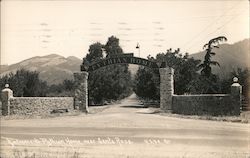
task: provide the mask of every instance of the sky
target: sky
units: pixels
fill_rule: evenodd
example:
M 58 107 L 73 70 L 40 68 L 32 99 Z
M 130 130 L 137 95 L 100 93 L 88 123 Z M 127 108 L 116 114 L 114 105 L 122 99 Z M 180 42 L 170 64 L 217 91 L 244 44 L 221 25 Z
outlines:
M 129 53 L 133 52 L 135 56 L 139 56 L 145 58 L 149 55 L 154 56 L 158 53 L 163 52 L 170 48 L 175 49 L 180 48 L 182 53 L 188 52 L 190 54 L 198 52 L 202 50 L 203 45 L 213 38 L 219 36 L 226 36 L 228 39 L 227 43 L 231 44 L 244 39 L 249 38 L 249 0 L 212 0 L 208 1 L 202 0 L 180 0 L 176 1 L 170 0 L 126 0 L 111 1 L 105 0 L 92 1 L 82 0 L 40 0 L 36 1 L 32 0 L 1 0 L 1 64 L 13 64 L 34 56 L 42 56 L 50 54 L 57 54 L 65 57 L 72 56 L 83 58 L 88 52 L 89 45 L 98 42 L 105 44 L 108 38 L 113 35 L 120 39 L 120 43 L 125 53 Z M 140 46 L 140 49 L 136 49 L 137 42 Z

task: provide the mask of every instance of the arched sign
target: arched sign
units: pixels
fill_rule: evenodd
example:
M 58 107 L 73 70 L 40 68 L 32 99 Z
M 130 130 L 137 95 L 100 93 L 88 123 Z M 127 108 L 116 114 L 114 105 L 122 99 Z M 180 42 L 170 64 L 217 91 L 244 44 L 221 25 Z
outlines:
M 99 69 L 99 68 L 114 64 L 135 64 L 145 66 L 151 68 L 157 68 L 164 67 L 165 65 L 165 63 L 158 63 L 150 61 L 146 59 L 135 57 L 134 58 L 132 53 L 129 54 L 124 54 L 113 56 L 100 60 L 97 61 L 89 64 L 83 63 L 81 66 L 81 71 L 93 71 Z

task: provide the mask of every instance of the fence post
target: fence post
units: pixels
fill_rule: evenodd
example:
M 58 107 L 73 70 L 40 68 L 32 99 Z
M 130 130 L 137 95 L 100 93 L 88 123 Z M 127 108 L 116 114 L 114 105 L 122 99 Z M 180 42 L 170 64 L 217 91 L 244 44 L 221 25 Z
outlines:
M 161 110 L 165 111 L 166 112 L 172 112 L 172 99 L 174 92 L 174 83 L 173 79 L 174 69 L 169 67 L 165 68 L 161 68 L 159 69 L 160 75 L 160 106 Z
M 14 97 L 13 96 L 13 91 L 9 88 L 9 84 L 6 84 L 4 89 L 3 89 L 1 93 L 2 105 L 2 115 L 10 115 L 10 98 Z
M 231 86 L 231 97 L 232 103 L 231 101 L 233 109 L 232 113 L 235 115 L 240 115 L 241 103 L 241 101 L 242 87 L 238 82 L 238 78 L 236 77 L 234 77 L 233 80 L 234 83 Z

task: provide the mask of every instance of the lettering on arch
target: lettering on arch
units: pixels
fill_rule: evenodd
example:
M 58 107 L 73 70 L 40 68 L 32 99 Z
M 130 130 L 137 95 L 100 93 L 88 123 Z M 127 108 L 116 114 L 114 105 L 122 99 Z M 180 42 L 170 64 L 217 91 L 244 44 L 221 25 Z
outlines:
M 151 68 L 157 68 L 162 67 L 162 64 L 158 66 L 156 62 L 153 62 L 146 59 L 130 56 L 113 56 L 115 57 L 111 57 L 100 60 L 93 63 L 91 63 L 88 65 L 81 65 L 81 71 L 93 71 L 106 66 L 116 64 L 135 64 L 145 66 Z

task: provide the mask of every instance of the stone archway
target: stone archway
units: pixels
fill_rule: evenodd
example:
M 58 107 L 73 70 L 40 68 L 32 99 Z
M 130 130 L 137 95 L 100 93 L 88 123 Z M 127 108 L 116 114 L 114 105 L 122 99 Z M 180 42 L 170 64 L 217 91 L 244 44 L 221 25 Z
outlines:
M 160 106 L 161 110 L 171 112 L 172 108 L 172 98 L 174 91 L 173 78 L 174 70 L 166 65 L 166 63 L 158 63 L 150 61 L 146 59 L 135 57 L 133 57 L 133 54 L 121 54 L 123 55 L 109 57 L 92 63 L 83 63 L 81 66 L 81 72 L 74 73 L 74 78 L 77 85 L 78 85 L 75 91 L 75 95 L 74 100 L 75 106 L 78 106 L 80 111 L 88 113 L 88 86 L 87 82 L 88 78 L 88 72 L 97 70 L 98 69 L 102 67 L 114 64 L 135 64 L 159 69 L 160 77 Z

